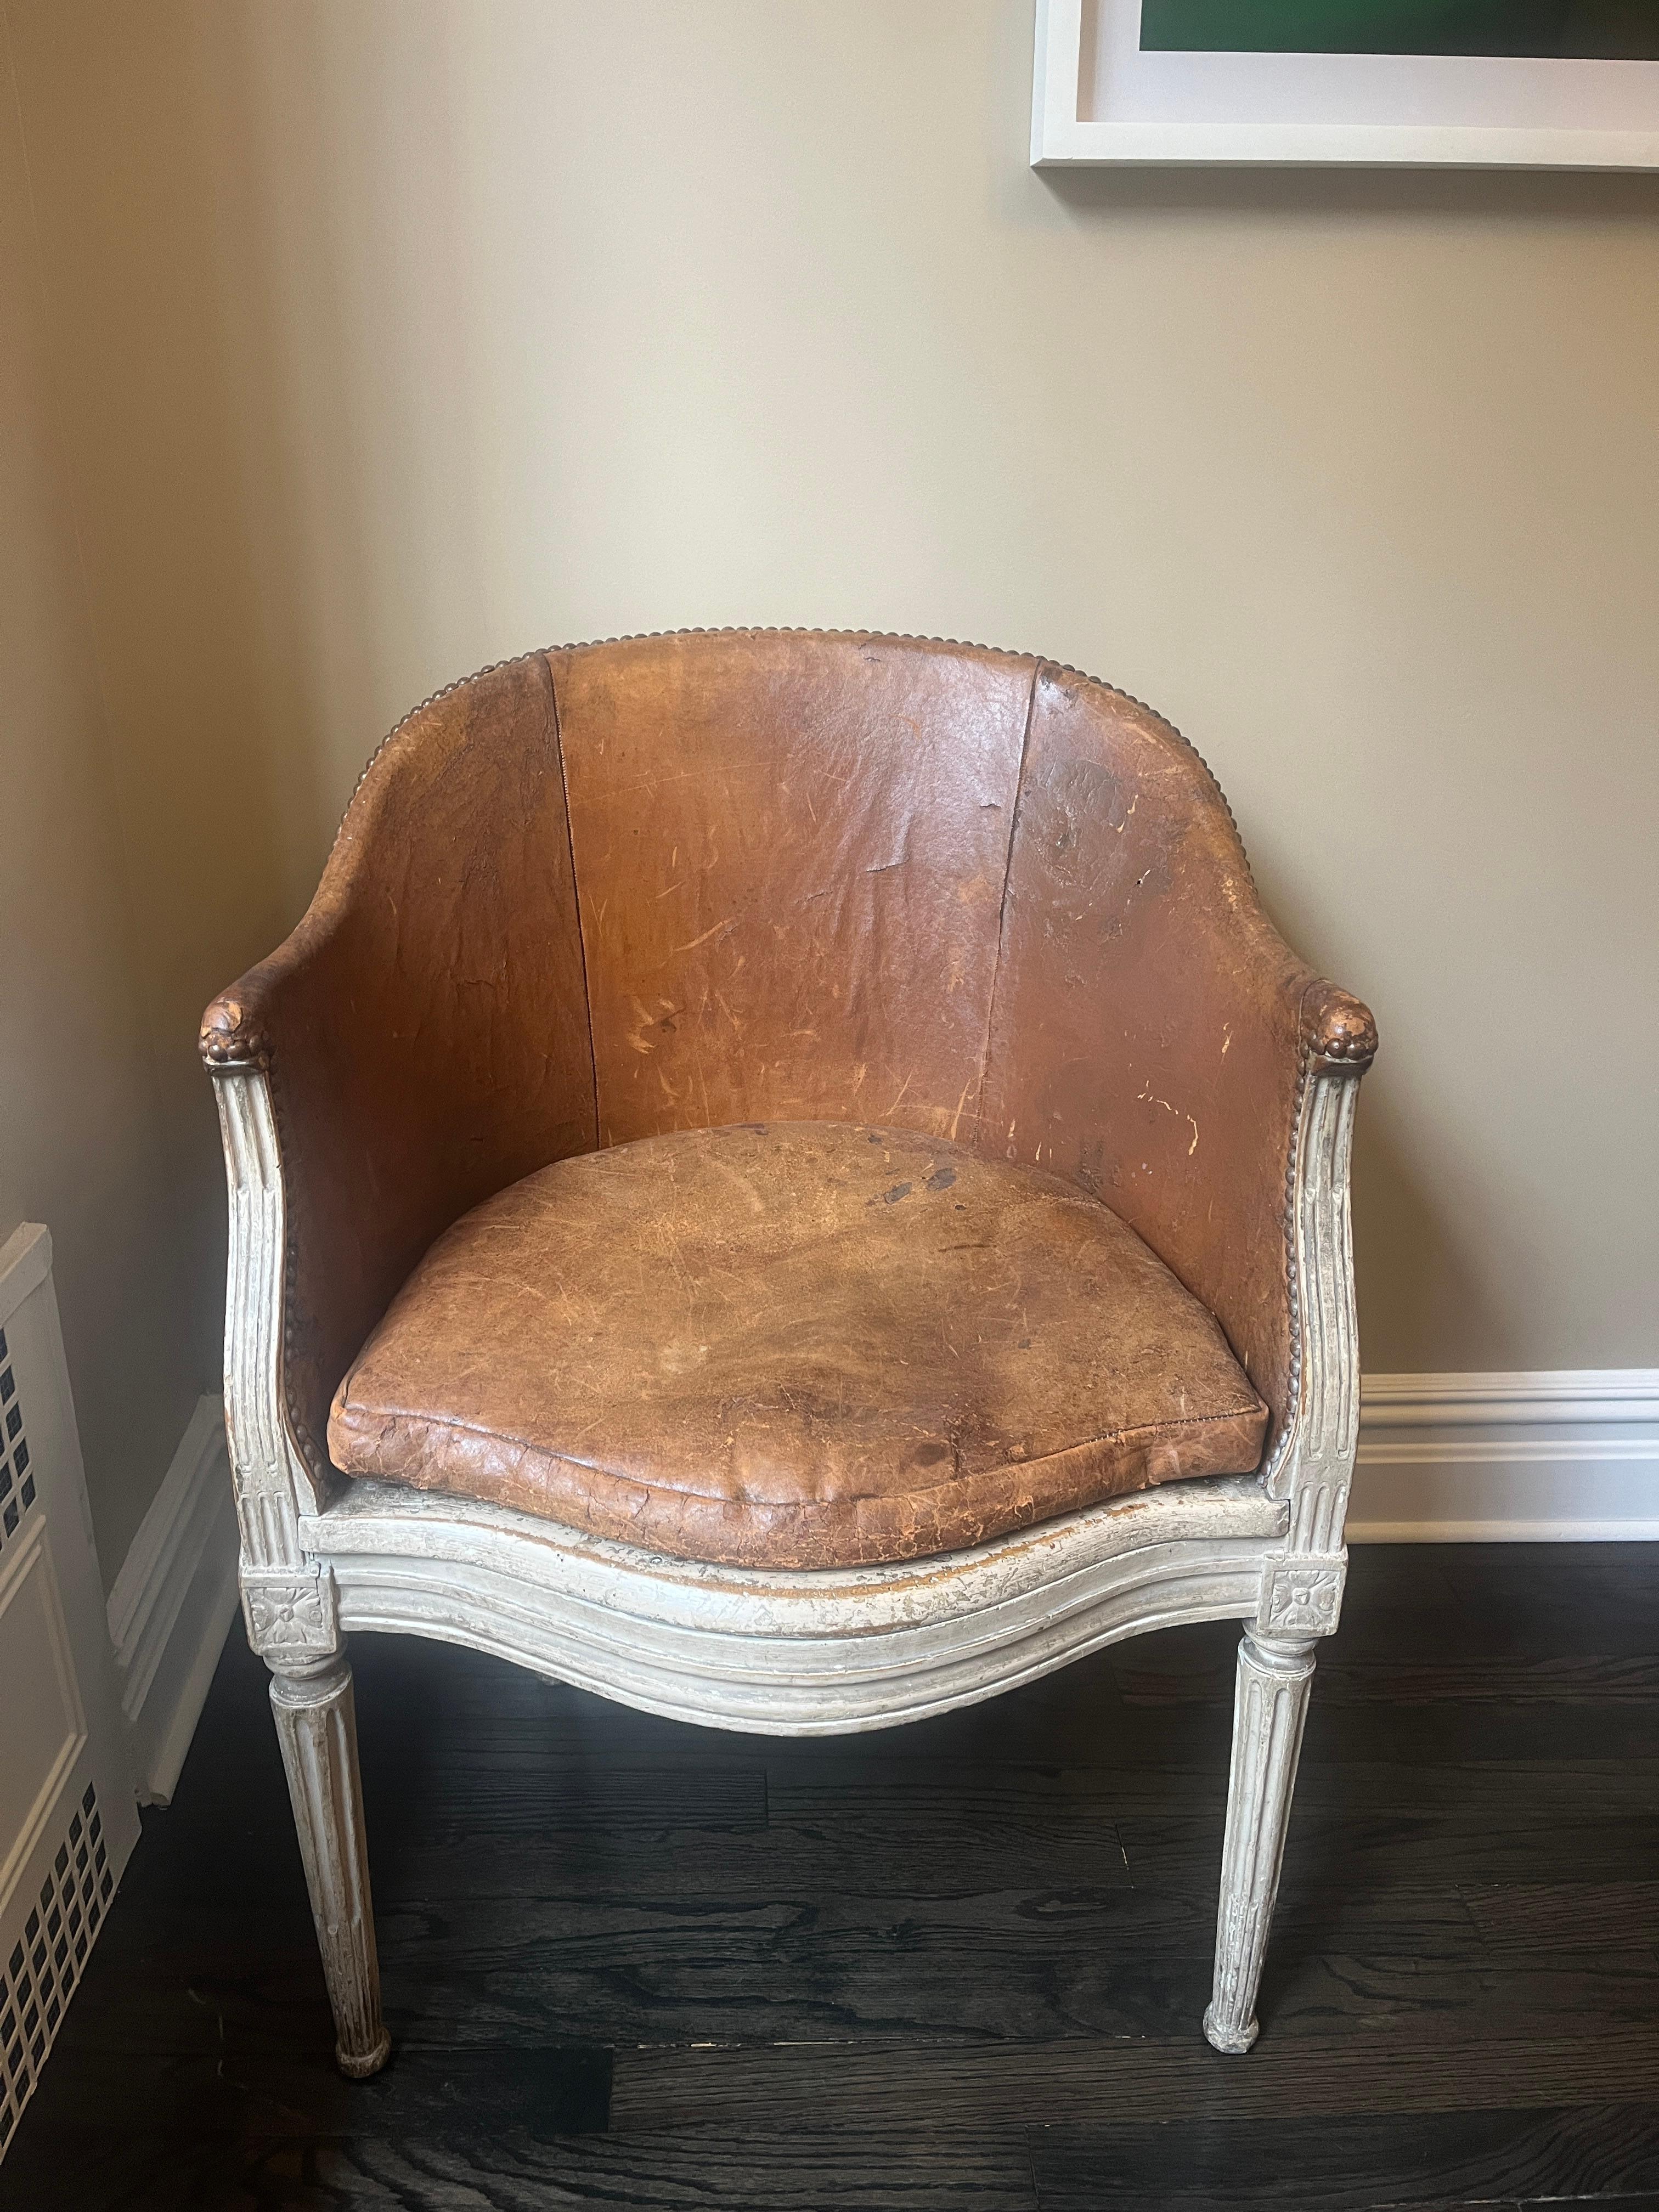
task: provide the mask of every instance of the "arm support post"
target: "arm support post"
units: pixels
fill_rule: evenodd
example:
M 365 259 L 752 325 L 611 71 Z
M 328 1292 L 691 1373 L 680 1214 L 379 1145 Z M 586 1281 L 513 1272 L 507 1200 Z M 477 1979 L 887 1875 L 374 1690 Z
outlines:
M 1222 1863 L 1212 2000 L 1204 2019 L 1206 2038 L 1221 2052 L 1246 2052 L 1257 2038 L 1256 1996 L 1278 1889 L 1317 1640 L 1337 1627 L 1346 1576 L 1344 1525 L 1358 1434 L 1359 1377 L 1348 1186 L 1358 1073 L 1321 1055 L 1311 1060 L 1303 1094 L 1291 1188 L 1294 1340 L 1292 1410 L 1267 1486 L 1289 1504 L 1290 1524 L 1282 1551 L 1264 1569 L 1258 1615 L 1239 1647 L 1227 1822 Z

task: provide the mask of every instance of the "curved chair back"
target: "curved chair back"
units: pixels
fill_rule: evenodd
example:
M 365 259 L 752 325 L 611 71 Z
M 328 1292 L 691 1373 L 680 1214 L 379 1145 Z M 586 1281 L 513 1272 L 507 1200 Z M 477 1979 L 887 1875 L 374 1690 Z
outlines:
M 252 977 L 274 1018 L 290 988 L 319 1012 L 289 1023 L 271 1074 L 294 1206 L 363 1221 L 364 1234 L 319 1266 L 291 1236 L 286 1341 L 289 1408 L 313 1455 L 330 1393 L 385 1305 L 430 1241 L 467 1206 L 550 1159 L 675 1128 L 747 1121 L 842 1119 L 910 1127 L 1058 1173 L 1113 1206 L 1215 1313 L 1280 1427 L 1287 1414 L 1293 1365 L 1284 1194 L 1308 1054 L 1298 1047 L 1298 994 L 1314 981 L 1264 919 L 1226 804 L 1195 752 L 1158 716 L 1100 684 L 1030 656 L 863 634 L 740 631 L 642 637 L 528 656 L 454 685 L 410 715 L 380 748 L 352 800 L 316 899 L 293 939 Z M 340 1029 L 342 1004 L 375 1034 L 373 1051 Z M 296 1054 L 310 1063 L 305 1082 L 283 1080 Z

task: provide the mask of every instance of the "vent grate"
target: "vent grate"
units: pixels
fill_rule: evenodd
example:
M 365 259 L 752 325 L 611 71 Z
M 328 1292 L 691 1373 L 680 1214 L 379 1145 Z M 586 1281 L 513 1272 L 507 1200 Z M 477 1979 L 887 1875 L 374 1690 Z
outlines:
M 30 1462 L 30 1450 L 4 1330 L 0 1328 L 0 1552 L 17 1535 L 23 1516 L 36 1502 L 36 1483 Z
M 37 2081 L 112 1892 L 94 1786 L 88 1784 L 60 1842 L 36 1901 L 31 1905 L 21 1936 L 7 1959 L 0 1961 L 0 2151 L 3 2151 Z

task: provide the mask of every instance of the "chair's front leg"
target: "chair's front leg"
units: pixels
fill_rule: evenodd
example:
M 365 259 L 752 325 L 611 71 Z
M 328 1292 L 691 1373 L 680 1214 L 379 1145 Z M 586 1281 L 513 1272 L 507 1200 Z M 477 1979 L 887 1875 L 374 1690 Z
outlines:
M 351 1670 L 343 1652 L 310 1662 L 289 1659 L 273 1666 L 270 1693 L 336 2029 L 337 2063 L 346 2075 L 360 2078 L 377 2073 L 388 2056 L 391 2043 L 381 2018 L 378 1963 L 364 1831 Z
M 1256 2039 L 1255 2000 L 1275 1899 L 1314 1665 L 1314 1645 L 1310 1640 L 1268 1638 L 1249 1630 L 1239 1645 L 1229 1802 L 1223 1855 L 1212 1997 L 1203 2023 L 1210 2044 L 1224 2053 L 1246 2052 Z
M 319 1511 L 325 1501 L 290 1431 L 282 1376 L 286 1201 L 274 1103 L 257 1035 L 234 1035 L 242 1010 L 225 1001 L 228 1029 L 210 1023 L 204 1041 L 217 1091 L 230 1198 L 225 1379 L 227 1422 L 240 1536 L 240 1586 L 249 1644 L 272 1672 L 270 1692 L 337 2033 L 337 2059 L 348 2075 L 374 2074 L 387 2058 L 365 1844 L 352 1689 L 333 1578 L 326 1566 L 307 1556 L 299 1538 L 299 1513 Z

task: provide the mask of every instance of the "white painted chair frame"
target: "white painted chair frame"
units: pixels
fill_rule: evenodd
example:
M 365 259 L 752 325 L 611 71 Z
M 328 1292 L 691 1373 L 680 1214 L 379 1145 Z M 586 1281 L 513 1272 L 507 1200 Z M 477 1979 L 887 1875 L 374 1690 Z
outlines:
M 904 1564 L 842 1571 L 765 1571 L 692 1564 L 585 1535 L 521 1512 L 361 1480 L 325 1501 L 286 1426 L 282 1372 L 285 1193 L 267 1076 L 253 1063 L 214 1066 L 231 1198 L 225 1401 L 240 1533 L 243 1607 L 252 1646 L 265 1659 L 344 2072 L 372 2075 L 386 2057 L 346 1635 L 354 1630 L 399 1631 L 459 1643 L 653 1713 L 724 1729 L 801 1736 L 863 1731 L 921 1718 L 1009 1690 L 1112 1642 L 1182 1622 L 1243 1619 L 1213 1984 L 1204 2030 L 1217 2050 L 1242 2053 L 1256 2039 L 1255 1998 L 1277 1887 L 1317 1640 L 1336 1629 L 1346 1572 L 1344 1523 L 1357 1437 L 1359 1384 L 1349 1215 L 1350 1153 L 1358 1071 L 1315 1059 L 1307 1065 L 1288 1179 L 1296 1358 L 1292 1414 L 1267 1464 L 1254 1476 L 1195 1480 L 1131 1496 L 968 1550 Z

